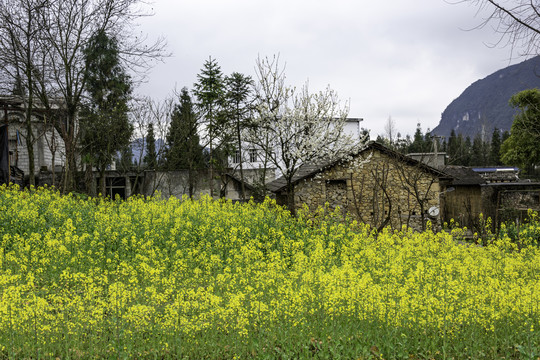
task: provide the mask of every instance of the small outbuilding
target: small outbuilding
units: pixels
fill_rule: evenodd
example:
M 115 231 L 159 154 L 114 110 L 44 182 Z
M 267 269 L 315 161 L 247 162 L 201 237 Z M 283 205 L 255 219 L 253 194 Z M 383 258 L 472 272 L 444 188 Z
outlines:
M 442 194 L 443 206 L 443 222 L 450 222 L 452 219 L 461 226 L 465 226 L 470 229 L 477 226 L 479 216 L 483 211 L 485 205 L 482 200 L 482 187 L 488 182 L 470 167 L 450 165 L 445 167 L 443 171 L 447 174 L 451 176 L 452 180 L 448 182 L 446 192 Z
M 528 210 L 540 211 L 540 183 L 519 179 L 518 175 L 519 169 L 511 167 L 475 168 L 460 166 L 446 166 L 443 171 L 451 176 L 451 180 L 447 183 L 447 189 L 452 189 L 442 194 L 443 206 L 443 216 L 442 220 L 447 222 L 453 219 L 462 227 L 466 227 L 472 232 L 481 232 L 486 230 L 486 219 L 491 218 L 491 231 L 495 230 L 504 222 L 521 222 L 528 217 Z

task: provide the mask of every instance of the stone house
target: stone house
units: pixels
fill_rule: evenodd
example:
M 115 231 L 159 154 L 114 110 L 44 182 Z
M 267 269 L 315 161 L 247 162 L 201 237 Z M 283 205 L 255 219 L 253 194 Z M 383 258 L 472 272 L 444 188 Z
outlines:
M 326 205 L 331 209 L 338 207 L 346 214 L 377 229 L 387 226 L 397 229 L 405 226 L 420 230 L 424 229 L 429 219 L 435 226 L 440 226 L 440 195 L 444 190 L 449 177 L 444 173 L 428 165 L 392 150 L 376 142 L 369 142 L 362 150 L 347 157 L 323 164 L 306 164 L 299 169 L 293 180 L 294 205 L 297 210 L 306 205 L 311 211 Z M 268 188 L 275 193 L 278 203 L 286 205 L 287 193 L 287 185 L 284 179 L 280 178 L 269 184 Z

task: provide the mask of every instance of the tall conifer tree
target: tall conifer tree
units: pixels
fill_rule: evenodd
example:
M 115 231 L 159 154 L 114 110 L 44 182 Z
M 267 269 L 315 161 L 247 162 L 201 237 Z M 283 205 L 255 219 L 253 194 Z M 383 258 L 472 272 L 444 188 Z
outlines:
M 471 157 L 471 164 L 469 165 L 476 166 L 483 166 L 487 165 L 489 152 L 485 143 L 482 139 L 480 132 L 474 138 L 472 146 Z
M 426 152 L 426 144 L 424 136 L 421 129 L 421 124 L 419 123 L 418 122 L 417 126 L 413 139 L 413 141 L 409 147 L 409 153 L 419 153 Z
M 499 129 L 495 128 L 492 135 L 490 151 L 490 164 L 498 166 L 501 165 L 500 157 L 501 137 Z
M 464 141 L 462 147 L 462 152 L 461 150 L 462 156 L 461 155 L 462 160 L 462 165 L 465 166 L 471 166 L 471 159 L 472 145 L 471 140 L 469 136 L 467 136 Z
M 449 163 L 453 165 L 457 163 L 458 158 L 459 148 L 458 137 L 457 137 L 454 129 L 452 129 L 448 140 L 448 144 L 447 148 L 448 148 Z
M 195 111 L 188 89 L 184 87 L 181 91 L 179 100 L 179 104 L 175 106 L 172 116 L 170 127 L 166 139 L 167 143 L 166 162 L 168 170 L 178 170 L 183 169 L 188 171 L 189 195 L 193 196 L 196 179 L 194 175 L 194 172 L 204 167 L 203 148 L 200 143 L 200 139 L 198 133 L 198 117 Z
M 221 116 L 224 103 L 225 91 L 224 79 L 221 69 L 216 60 L 210 57 L 204 64 L 200 74 L 197 75 L 197 81 L 194 85 L 194 94 L 197 100 L 197 106 L 201 117 L 201 121 L 204 125 L 204 147 L 208 149 L 210 177 L 210 195 L 214 197 L 214 171 L 217 165 L 219 167 L 220 156 L 219 155 L 224 146 L 228 145 L 231 129 L 226 123 L 227 117 Z
M 84 52 L 87 76 L 86 89 L 89 99 L 82 109 L 80 122 L 81 126 L 83 151 L 88 161 L 88 165 L 96 167 L 100 175 L 99 190 L 105 196 L 105 170 L 111 163 L 115 154 L 129 144 L 133 129 L 128 119 L 128 104 L 131 94 L 131 79 L 121 64 L 120 60 L 117 40 L 108 36 L 104 31 L 100 30 L 93 36 Z
M 147 129 L 146 140 L 146 152 L 143 161 L 148 169 L 152 169 L 155 170 L 158 164 L 157 154 L 156 149 L 156 142 L 153 123 L 148 123 Z
M 254 83 L 251 77 L 242 74 L 237 72 L 235 72 L 225 78 L 226 87 L 227 91 L 226 95 L 227 103 L 226 112 L 234 128 L 235 136 L 235 147 L 240 155 L 240 160 L 239 164 L 241 183 L 241 196 L 244 201 L 245 199 L 245 193 L 243 164 L 244 160 L 242 144 L 242 133 L 248 124 L 251 108 L 251 101 L 250 96 Z

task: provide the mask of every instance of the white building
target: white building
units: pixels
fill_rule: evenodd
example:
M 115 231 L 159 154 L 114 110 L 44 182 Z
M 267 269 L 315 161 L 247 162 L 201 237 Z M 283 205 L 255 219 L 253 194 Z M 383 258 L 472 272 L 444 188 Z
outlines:
M 65 147 L 62 139 L 59 133 L 53 127 L 50 121 L 43 110 L 38 107 L 33 111 L 32 124 L 34 163 L 34 171 L 37 175 L 40 170 L 57 171 L 61 170 L 65 160 Z M 25 121 L 26 115 L 23 100 L 18 97 L 8 96 L 2 96 L 0 99 L 0 121 L 4 124 L 8 124 L 8 142 L 10 157 L 10 165 L 21 169 L 26 176 L 30 172 L 29 163 L 29 157 L 26 139 L 27 133 Z
M 246 142 L 242 144 L 242 155 L 238 149 L 233 155 L 229 157 L 229 166 L 233 171 L 233 173 L 237 175 L 240 170 L 240 164 L 242 164 L 245 181 L 252 184 L 261 180 L 260 177 L 263 169 L 265 169 L 265 154 L 263 150 L 258 148 L 253 144 Z M 363 136 L 362 129 L 360 125 L 362 118 L 347 118 L 343 131 L 347 135 L 360 140 Z M 265 182 L 270 182 L 282 175 L 277 168 L 268 161 L 266 164 L 266 173 Z

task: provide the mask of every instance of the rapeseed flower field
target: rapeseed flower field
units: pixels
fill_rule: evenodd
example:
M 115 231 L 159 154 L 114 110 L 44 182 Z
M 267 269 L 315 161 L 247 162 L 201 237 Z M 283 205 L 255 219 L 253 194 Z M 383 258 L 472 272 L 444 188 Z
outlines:
M 324 212 L 310 217 L 301 213 L 295 218 L 273 202 L 238 204 L 204 198 L 199 201 L 135 197 L 123 202 L 96 198 L 84 199 L 47 189 L 20 190 L 4 186 L 0 187 L 0 359 L 100 359 L 104 358 L 139 359 L 446 359 L 540 359 L 540 250 L 536 237 L 540 230 L 537 220 L 522 229 L 526 240 L 518 247 L 505 234 L 485 247 L 456 241 L 460 229 L 441 233 L 386 230 L 377 235 L 367 227 Z

